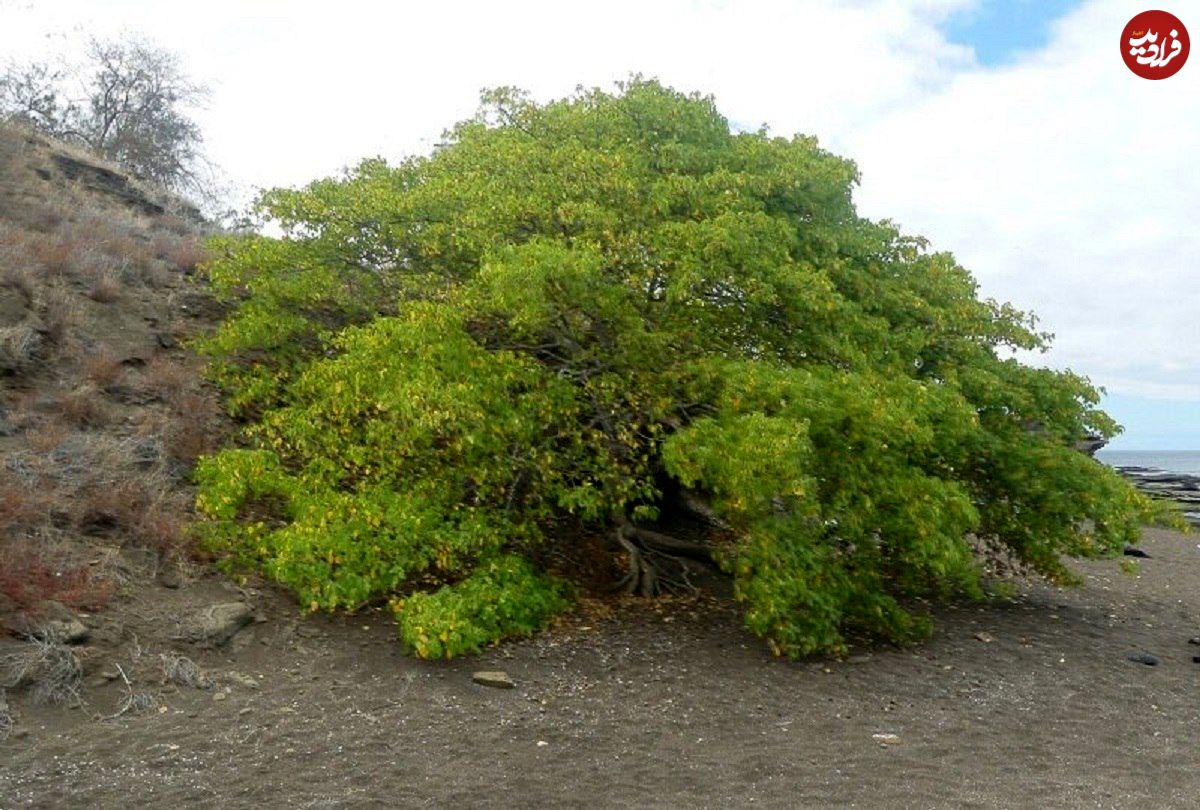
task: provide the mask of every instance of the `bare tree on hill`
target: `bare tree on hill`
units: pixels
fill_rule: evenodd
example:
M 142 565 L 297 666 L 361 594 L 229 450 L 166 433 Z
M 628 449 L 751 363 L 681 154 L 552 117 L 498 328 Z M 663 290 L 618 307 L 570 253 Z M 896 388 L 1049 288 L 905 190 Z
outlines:
M 178 193 L 207 196 L 211 172 L 201 150 L 203 139 L 199 126 L 187 113 L 205 100 L 208 90 L 184 75 L 176 55 L 145 40 L 133 38 L 113 41 L 90 40 L 84 66 L 75 69 L 46 62 L 10 64 L 0 76 L 0 119 L 16 120 L 62 139 L 75 141 L 121 165 L 136 176 Z M 82 87 L 81 93 L 71 94 L 72 87 Z

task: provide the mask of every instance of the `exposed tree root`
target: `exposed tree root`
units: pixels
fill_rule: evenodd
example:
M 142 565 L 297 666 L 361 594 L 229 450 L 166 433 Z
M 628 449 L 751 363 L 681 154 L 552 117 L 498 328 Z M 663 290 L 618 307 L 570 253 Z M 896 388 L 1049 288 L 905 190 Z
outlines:
M 712 564 L 713 559 L 707 546 L 636 526 L 626 521 L 614 528 L 614 537 L 617 543 L 629 556 L 628 571 L 616 585 L 616 589 L 624 589 L 627 593 L 645 596 L 654 596 L 666 590 L 679 591 L 694 591 L 695 587 L 690 580 L 689 560 Z

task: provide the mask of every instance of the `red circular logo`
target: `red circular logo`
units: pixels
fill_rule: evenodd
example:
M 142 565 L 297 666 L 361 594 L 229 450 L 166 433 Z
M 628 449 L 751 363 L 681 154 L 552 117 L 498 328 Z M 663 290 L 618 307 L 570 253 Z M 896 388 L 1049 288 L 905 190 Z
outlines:
M 1145 79 L 1155 80 L 1168 78 L 1178 72 L 1187 60 L 1190 50 L 1190 38 L 1182 22 L 1172 14 L 1159 10 L 1148 10 L 1134 16 L 1125 26 L 1121 35 L 1121 53 L 1126 66 L 1137 75 Z

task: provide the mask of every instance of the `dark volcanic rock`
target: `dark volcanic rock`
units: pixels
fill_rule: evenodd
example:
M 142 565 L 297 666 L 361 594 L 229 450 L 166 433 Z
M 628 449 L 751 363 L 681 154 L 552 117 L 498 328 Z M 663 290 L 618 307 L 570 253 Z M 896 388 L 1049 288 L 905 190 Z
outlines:
M 1137 466 L 1122 466 L 1115 468 L 1138 489 L 1151 497 L 1174 501 L 1182 506 L 1185 518 L 1196 527 L 1200 527 L 1200 476 Z

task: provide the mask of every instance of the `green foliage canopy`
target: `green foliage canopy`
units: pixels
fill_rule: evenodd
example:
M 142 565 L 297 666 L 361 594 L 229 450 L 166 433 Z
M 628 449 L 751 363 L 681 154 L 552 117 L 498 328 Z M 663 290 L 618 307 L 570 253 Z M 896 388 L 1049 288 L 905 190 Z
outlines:
M 683 493 L 704 504 L 715 527 L 704 550 L 732 579 L 749 628 L 786 656 L 841 651 L 848 631 L 905 640 L 926 630 L 912 599 L 982 594 L 983 561 L 999 555 L 1059 582 L 1071 580 L 1062 557 L 1116 554 L 1154 510 L 1115 474 L 1073 448 L 1086 435 L 1116 432 L 1086 378 L 1019 364 L 1009 350 L 1045 347 L 1031 316 L 979 297 L 975 281 L 952 257 L 854 211 L 855 166 L 808 139 L 733 132 L 709 99 L 635 79 L 612 93 L 592 91 L 542 106 L 510 88 L 488 92 L 479 115 L 453 128 L 435 152 L 394 166 L 370 159 L 343 177 L 265 194 L 258 204 L 283 235 L 223 239 L 208 272 L 215 289 L 237 303 L 233 314 L 204 346 L 233 411 L 247 421 L 246 444 L 205 459 L 196 470 L 208 544 L 288 585 L 310 609 L 348 609 L 391 597 L 404 642 L 422 656 L 451 656 L 503 637 L 533 632 L 568 604 L 569 588 L 546 571 L 547 551 L 569 556 L 588 533 L 606 533 L 637 562 L 684 545 L 663 544 Z M 653 583 L 649 570 L 633 566 L 630 582 Z

